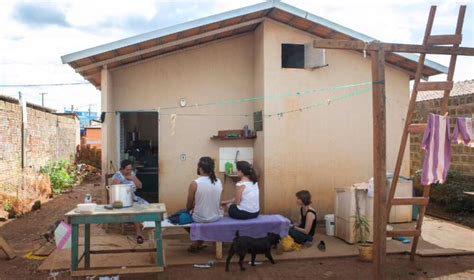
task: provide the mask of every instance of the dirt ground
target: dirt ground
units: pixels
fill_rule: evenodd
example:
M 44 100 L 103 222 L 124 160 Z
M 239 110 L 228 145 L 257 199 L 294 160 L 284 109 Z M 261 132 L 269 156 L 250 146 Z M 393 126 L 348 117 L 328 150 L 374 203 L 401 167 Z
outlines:
M 0 225 L 0 233 L 5 237 L 18 253 L 18 258 L 8 261 L 0 251 L 0 280 L 13 279 L 48 279 L 48 273 L 37 273 L 36 269 L 42 261 L 25 260 L 22 256 L 39 247 L 42 243 L 39 234 L 46 231 L 48 227 L 83 200 L 85 194 L 90 193 L 96 198 L 102 198 L 103 189 L 93 184 L 85 184 L 75 188 L 72 192 L 61 195 L 44 204 L 40 210 L 28 214 L 18 219 Z M 315 277 L 323 279 L 371 279 L 371 265 L 359 261 L 355 258 L 328 258 L 296 261 L 282 261 L 273 266 L 267 262 L 255 267 L 248 266 L 246 272 L 240 272 L 235 261 L 231 266 L 231 272 L 226 273 L 222 264 L 209 269 L 199 269 L 188 266 L 176 266 L 168 267 L 165 272 L 159 274 L 160 279 L 250 279 L 314 279 Z M 474 279 L 474 256 L 466 256 L 438 258 L 426 258 L 418 257 L 413 264 L 406 255 L 392 255 L 387 258 L 388 262 L 386 269 L 387 279 Z M 158 279 L 152 275 L 135 275 L 133 276 L 121 276 L 120 279 L 138 280 L 145 279 Z M 68 271 L 59 273 L 57 279 L 70 279 Z

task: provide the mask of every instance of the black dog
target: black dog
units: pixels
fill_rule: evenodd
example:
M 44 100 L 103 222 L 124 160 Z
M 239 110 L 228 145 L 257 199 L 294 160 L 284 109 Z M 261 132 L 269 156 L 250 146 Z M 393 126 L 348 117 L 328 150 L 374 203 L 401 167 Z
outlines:
M 229 271 L 229 267 L 230 261 L 234 254 L 237 254 L 239 257 L 239 263 L 241 271 L 244 271 L 243 262 L 246 254 L 249 253 L 251 254 L 251 265 L 255 267 L 256 254 L 264 254 L 269 259 L 272 264 L 276 264 L 271 254 L 271 249 L 272 245 L 275 249 L 281 238 L 279 235 L 274 233 L 268 233 L 266 238 L 258 238 L 258 239 L 250 237 L 244 236 L 239 236 L 239 231 L 236 231 L 236 236 L 233 241 L 229 250 L 228 256 L 226 262 L 226 271 Z

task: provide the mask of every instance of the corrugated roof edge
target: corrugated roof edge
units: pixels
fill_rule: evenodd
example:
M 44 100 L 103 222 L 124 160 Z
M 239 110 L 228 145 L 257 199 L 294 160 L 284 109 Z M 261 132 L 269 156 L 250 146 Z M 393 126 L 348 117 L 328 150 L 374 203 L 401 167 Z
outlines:
M 67 63 L 109 51 L 150 40 L 197 27 L 243 15 L 273 8 L 277 8 L 300 17 L 305 18 L 313 22 L 345 34 L 362 41 L 371 41 L 376 39 L 358 32 L 318 16 L 282 2 L 276 1 L 267 1 L 261 3 L 229 11 L 176 25 L 134 36 L 84 50 L 61 56 L 62 63 Z M 425 65 L 442 73 L 447 73 L 448 69 L 446 66 L 430 60 L 425 60 Z M 415 62 L 418 62 L 418 56 L 413 54 L 398 53 L 396 54 Z

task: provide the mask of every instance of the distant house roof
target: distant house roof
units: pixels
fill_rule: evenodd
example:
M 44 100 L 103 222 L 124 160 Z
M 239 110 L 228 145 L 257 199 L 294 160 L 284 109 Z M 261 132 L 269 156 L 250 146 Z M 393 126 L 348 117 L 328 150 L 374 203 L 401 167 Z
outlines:
M 51 113 L 55 113 L 56 111 L 56 110 L 38 105 L 33 103 L 27 102 L 27 107 L 28 107 L 41 111 Z M 3 95 L 0 95 L 0 100 L 3 101 L 16 104 L 19 104 L 19 100 L 16 98 L 11 97 Z
M 454 83 L 453 88 L 450 94 L 450 96 L 458 96 L 465 95 L 474 94 L 474 79 L 470 79 L 472 80 L 467 80 Z M 424 92 L 419 92 L 417 96 L 417 102 L 438 99 L 442 98 L 444 96 L 444 92 L 442 91 L 422 91 Z
M 67 63 L 86 79 L 97 87 L 100 87 L 101 80 L 100 73 L 102 67 L 106 66 L 110 69 L 138 61 L 217 40 L 249 32 L 253 32 L 264 19 L 271 19 L 288 25 L 292 27 L 322 38 L 329 38 L 347 40 L 358 40 L 368 42 L 375 39 L 297 8 L 278 1 L 267 1 L 262 3 L 222 13 L 150 32 L 91 48 L 65 55 L 61 57 L 63 63 Z M 415 73 L 419 56 L 413 54 L 386 53 L 386 61 L 410 73 Z M 422 75 L 429 76 L 447 72 L 447 67 L 426 59 Z

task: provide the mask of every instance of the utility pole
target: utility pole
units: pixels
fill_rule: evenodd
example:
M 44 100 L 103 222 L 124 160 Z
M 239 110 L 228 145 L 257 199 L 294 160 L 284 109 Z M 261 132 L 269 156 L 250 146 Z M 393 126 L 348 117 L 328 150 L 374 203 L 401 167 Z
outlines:
M 42 99 L 42 104 L 41 102 L 43 108 L 44 106 L 44 95 L 48 94 L 45 92 L 41 93 L 38 94 L 41 95 Z
M 88 111 L 89 127 L 91 124 L 91 106 L 92 104 L 87 105 L 89 106 Z

